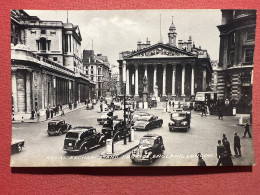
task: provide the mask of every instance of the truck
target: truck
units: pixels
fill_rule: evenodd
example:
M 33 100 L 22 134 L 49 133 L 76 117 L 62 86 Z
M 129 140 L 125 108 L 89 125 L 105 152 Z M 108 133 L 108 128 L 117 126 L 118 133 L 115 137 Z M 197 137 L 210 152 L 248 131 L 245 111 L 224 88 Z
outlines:
M 194 110 L 197 111 L 201 111 L 201 108 L 205 105 L 207 105 L 209 108 L 215 106 L 215 105 L 217 102 L 217 92 L 197 92 L 195 98 Z

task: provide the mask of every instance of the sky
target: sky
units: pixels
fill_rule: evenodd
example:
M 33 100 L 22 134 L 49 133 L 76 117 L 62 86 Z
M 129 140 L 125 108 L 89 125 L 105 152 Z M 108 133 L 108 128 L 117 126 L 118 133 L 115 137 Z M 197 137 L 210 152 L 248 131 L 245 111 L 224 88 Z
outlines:
M 160 14 L 161 16 L 161 31 L 163 43 L 168 43 L 168 34 L 169 28 L 172 22 L 172 15 L 173 17 L 173 22 L 176 26 L 177 38 L 177 42 L 180 40 L 186 41 L 191 35 L 196 47 L 201 46 L 202 48 L 207 50 L 212 60 L 218 60 L 219 48 L 219 32 L 217 26 L 221 24 L 221 10 L 208 10 L 204 9 L 190 10 L 178 10 L 174 10 L 92 10 L 68 10 L 68 18 L 69 22 L 79 26 L 82 38 L 81 49 L 92 50 L 92 38 L 93 40 L 93 47 L 95 54 L 102 53 L 102 55 L 107 56 L 111 65 L 118 65 L 117 61 L 119 57 L 119 52 L 136 50 L 138 40 L 145 42 L 147 37 L 151 42 L 151 44 L 156 44 L 160 39 Z M 30 16 L 37 16 L 42 20 L 61 21 L 65 23 L 67 20 L 67 10 L 61 10 L 55 11 L 51 10 L 25 10 Z

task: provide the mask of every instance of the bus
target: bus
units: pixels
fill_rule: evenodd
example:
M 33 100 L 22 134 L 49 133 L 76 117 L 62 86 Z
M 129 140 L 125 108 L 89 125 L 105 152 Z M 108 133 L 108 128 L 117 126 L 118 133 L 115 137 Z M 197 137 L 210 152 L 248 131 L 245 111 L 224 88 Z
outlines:
M 195 97 L 195 101 L 194 110 L 196 111 L 200 111 L 203 106 L 203 105 L 207 105 L 210 108 L 216 105 L 217 101 L 217 92 L 197 92 Z

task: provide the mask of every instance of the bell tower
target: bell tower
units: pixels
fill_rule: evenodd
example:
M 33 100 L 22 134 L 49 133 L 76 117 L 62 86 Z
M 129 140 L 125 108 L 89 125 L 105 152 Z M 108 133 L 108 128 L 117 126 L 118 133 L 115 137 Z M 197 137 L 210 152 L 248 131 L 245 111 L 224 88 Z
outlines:
M 176 28 L 173 22 L 173 16 L 172 18 L 172 23 L 169 28 L 168 39 L 169 37 L 169 44 L 174 47 L 176 47 L 176 37 L 177 33 L 176 32 Z

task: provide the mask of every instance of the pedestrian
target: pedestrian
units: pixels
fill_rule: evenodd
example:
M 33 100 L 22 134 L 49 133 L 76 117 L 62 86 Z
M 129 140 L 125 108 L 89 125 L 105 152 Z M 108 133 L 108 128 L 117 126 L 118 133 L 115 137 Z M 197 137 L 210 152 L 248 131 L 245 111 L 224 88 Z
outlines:
M 103 112 L 103 107 L 101 102 L 100 105 L 100 112 Z
M 39 123 L 40 116 L 40 112 L 38 110 L 36 114 L 37 116 L 37 120 Z
M 169 107 L 171 107 L 171 99 L 169 102 Z
M 218 117 L 219 115 L 218 119 L 221 120 L 219 119 L 223 120 L 223 112 L 221 107 L 219 107 L 219 111 L 218 115 L 219 113 Z
M 202 157 L 201 153 L 199 153 L 197 154 L 198 158 L 198 162 L 197 165 L 200 166 L 206 166 L 206 163 L 205 162 L 202 158 Z
M 245 128 L 244 134 L 243 138 L 245 138 L 247 133 L 248 133 L 250 139 L 252 137 L 250 132 L 249 129 L 249 125 L 248 121 L 246 121 L 246 125 L 244 126 Z
M 241 148 L 240 150 L 241 147 L 240 142 L 240 138 L 235 131 L 234 136 L 234 148 L 236 158 L 237 156 L 241 157 Z
M 217 156 L 218 160 L 217 166 L 221 166 L 219 165 L 222 164 L 222 161 L 224 157 L 225 148 L 222 144 L 221 146 L 221 142 L 222 141 L 218 140 L 217 152 Z
M 172 108 L 174 108 L 174 101 L 172 101 Z
M 228 155 L 232 156 L 230 145 L 230 144 L 226 137 L 224 139 L 224 143 L 223 144 L 225 148 L 226 152 L 227 150 Z
M 49 108 L 47 108 L 46 111 L 46 120 L 48 120 L 49 116 Z
M 201 109 L 202 111 L 201 116 L 202 118 L 204 114 L 206 116 L 205 110 L 206 106 L 207 105 L 202 105 Z
M 64 109 L 62 109 L 61 112 L 61 116 L 65 116 Z
M 52 108 L 50 112 L 51 114 L 51 118 L 53 118 L 53 117 L 54 112 Z
M 152 105 L 151 100 L 149 103 L 149 107 L 151 110 Z
M 233 163 L 231 157 L 226 150 L 224 153 L 224 155 L 222 159 L 222 166 L 233 166 Z
M 178 108 L 180 108 L 181 107 L 180 100 L 178 103 Z

